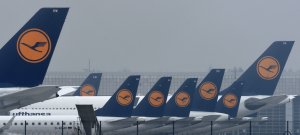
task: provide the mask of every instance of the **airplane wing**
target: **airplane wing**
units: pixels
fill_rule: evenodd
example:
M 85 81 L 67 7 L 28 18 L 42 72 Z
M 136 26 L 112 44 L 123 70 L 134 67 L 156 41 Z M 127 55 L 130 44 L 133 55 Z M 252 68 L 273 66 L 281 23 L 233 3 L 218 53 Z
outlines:
M 288 98 L 290 97 L 287 95 L 278 95 L 276 96 L 272 96 L 265 98 L 261 99 L 255 98 L 250 98 L 245 101 L 245 107 L 250 110 L 257 110 L 259 109 L 268 107 L 277 105 Z
M 125 123 L 136 123 L 137 120 L 138 122 L 138 117 L 128 117 L 130 118 L 116 120 L 114 121 L 109 121 L 108 123 L 112 124 Z
M 58 86 L 39 86 L 31 88 L 30 88 L 20 91 L 13 93 L 8 94 L 3 96 L 0 96 L 0 114 L 8 114 L 10 110 L 11 110 L 23 107 L 29 105 L 33 103 L 39 102 L 55 97 L 56 92 L 60 89 L 59 88 Z
M 202 121 L 215 121 L 220 117 L 222 116 L 220 115 L 210 115 L 202 117 Z

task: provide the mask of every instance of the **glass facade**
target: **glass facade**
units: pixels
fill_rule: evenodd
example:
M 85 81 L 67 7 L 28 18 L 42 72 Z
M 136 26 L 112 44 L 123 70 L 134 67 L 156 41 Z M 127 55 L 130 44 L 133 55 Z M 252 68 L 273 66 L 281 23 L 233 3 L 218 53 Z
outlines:
M 294 135 L 300 135 L 300 97 L 298 96 L 294 99 L 293 100 L 293 106 L 292 104 L 293 108 L 293 129 Z

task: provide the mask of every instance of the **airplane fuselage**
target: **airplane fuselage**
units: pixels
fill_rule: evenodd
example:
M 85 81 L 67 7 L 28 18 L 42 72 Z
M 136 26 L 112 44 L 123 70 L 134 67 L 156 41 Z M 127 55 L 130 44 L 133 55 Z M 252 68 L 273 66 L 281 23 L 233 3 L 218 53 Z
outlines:
M 64 97 L 60 97 L 44 101 L 45 102 L 40 102 L 21 108 L 10 111 L 10 115 L 23 116 L 42 116 L 63 115 L 78 115 L 75 104 L 91 104 L 93 105 L 95 110 L 102 107 L 108 100 L 111 96 L 92 96 L 88 97 L 70 96 L 62 96 Z M 290 97 L 287 96 L 274 101 L 271 102 L 273 103 L 267 103 L 263 105 L 256 108 L 249 108 L 246 104 L 248 100 L 253 98 L 257 99 L 261 99 L 270 98 L 273 96 L 261 96 L 257 95 L 259 96 L 242 96 L 241 99 L 239 108 L 238 113 L 238 117 L 243 117 L 248 115 L 259 111 L 262 109 L 268 108 L 276 105 L 283 104 L 284 104 L 290 101 Z M 204 112 L 193 112 L 192 110 L 190 117 L 204 116 L 207 115 L 211 114 L 210 112 L 206 112 L 207 113 L 203 114 Z M 139 97 L 139 101 L 138 102 L 142 100 L 143 96 L 137 96 Z M 170 97 L 169 95 L 168 100 Z

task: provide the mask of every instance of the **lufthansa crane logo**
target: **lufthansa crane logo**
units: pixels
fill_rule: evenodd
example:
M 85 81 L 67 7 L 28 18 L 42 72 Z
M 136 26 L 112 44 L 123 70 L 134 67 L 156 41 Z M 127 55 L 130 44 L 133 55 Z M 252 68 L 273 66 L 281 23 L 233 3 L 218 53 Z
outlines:
M 116 99 L 119 104 L 123 106 L 126 106 L 130 104 L 130 102 L 131 104 L 133 100 L 133 96 L 130 90 L 127 89 L 124 89 L 120 90 L 117 94 Z
M 200 86 L 199 91 L 200 94 L 203 99 L 208 100 L 214 99 L 217 95 L 218 94 L 217 92 L 217 88 L 215 84 L 211 82 L 205 82 Z
M 275 78 L 276 78 L 279 73 L 280 69 L 280 65 L 278 61 L 274 57 L 268 56 L 261 58 L 257 64 L 257 72 L 260 77 L 266 80 L 271 80 Z
M 48 35 L 43 31 L 39 29 L 33 28 L 35 29 L 30 29 L 23 32 L 19 37 L 16 46 L 17 44 L 17 51 L 21 58 L 26 61 L 32 63 L 38 63 L 43 61 L 47 58 L 51 51 L 51 41 Z
M 237 100 L 237 99 L 236 95 L 230 93 L 226 95 L 225 96 L 223 99 L 223 104 L 228 108 L 232 108 L 236 106 L 238 101 Z
M 83 96 L 95 96 L 96 92 L 95 88 L 91 85 L 87 84 L 83 86 L 82 87 L 80 90 L 80 95 Z
M 175 100 L 176 104 L 180 107 L 185 107 L 189 105 L 190 101 L 190 97 L 188 93 L 184 92 L 180 92 L 176 95 Z
M 156 107 L 157 107 L 161 106 L 164 102 L 164 98 L 163 94 L 159 91 L 155 91 L 151 92 L 148 98 L 148 100 L 151 106 Z

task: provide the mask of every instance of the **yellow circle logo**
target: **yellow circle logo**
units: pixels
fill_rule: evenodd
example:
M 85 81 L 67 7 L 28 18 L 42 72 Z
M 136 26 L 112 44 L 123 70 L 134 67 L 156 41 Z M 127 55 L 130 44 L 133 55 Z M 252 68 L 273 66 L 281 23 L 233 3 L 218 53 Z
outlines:
M 189 105 L 190 101 L 190 97 L 188 93 L 184 92 L 180 92 L 176 95 L 175 100 L 176 104 L 180 107 L 185 107 Z
M 214 83 L 210 82 L 204 82 L 201 86 L 200 85 L 199 92 L 202 98 L 206 100 L 210 100 L 216 97 L 218 93 L 217 92 L 217 88 Z
M 161 106 L 164 102 L 164 98 L 163 94 L 159 91 L 155 91 L 151 92 L 148 98 L 148 100 L 151 106 L 156 107 L 157 107 Z
M 123 90 L 120 90 L 117 94 L 116 98 L 118 103 L 123 106 L 126 106 L 130 104 L 133 100 L 133 96 L 130 90 L 126 89 L 121 89 Z
M 276 78 L 279 73 L 280 69 L 280 65 L 278 61 L 274 57 L 268 56 L 261 58 L 257 64 L 257 72 L 260 77 L 267 80 L 271 80 L 275 78 Z
M 225 95 L 225 97 L 223 99 L 223 103 L 226 107 L 231 108 L 235 107 L 236 106 L 238 101 L 237 102 L 237 97 L 233 94 L 229 94 Z
M 91 85 L 87 84 L 88 85 L 84 85 L 80 90 L 80 95 L 83 96 L 95 96 L 96 92 L 95 88 Z
M 51 51 L 51 41 L 48 35 L 43 31 L 39 29 L 29 29 L 22 33 L 19 37 L 16 46 L 17 44 L 17 49 L 18 53 L 22 59 L 28 62 L 33 63 L 38 63 L 44 61 L 48 56 Z

